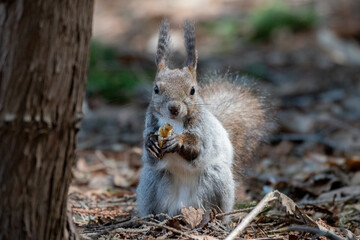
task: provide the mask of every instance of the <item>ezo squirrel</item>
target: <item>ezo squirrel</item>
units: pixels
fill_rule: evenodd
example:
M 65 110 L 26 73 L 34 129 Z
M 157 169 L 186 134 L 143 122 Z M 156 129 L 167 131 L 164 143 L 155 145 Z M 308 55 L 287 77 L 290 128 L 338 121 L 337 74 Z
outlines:
M 140 216 L 163 213 L 173 216 L 179 214 L 183 206 L 208 209 L 214 208 L 226 212 L 232 210 L 235 196 L 235 182 L 233 174 L 252 158 L 254 152 L 265 134 L 266 116 L 262 102 L 245 87 L 238 84 L 225 76 L 215 76 L 204 84 L 198 84 L 196 75 L 197 59 L 197 53 L 195 47 L 195 24 L 187 20 L 184 25 L 184 35 L 187 54 L 186 67 L 171 70 L 168 66 L 169 40 L 169 22 L 165 20 L 161 24 L 156 57 L 157 71 L 151 101 L 147 109 L 144 134 L 143 161 L 143 167 L 137 192 L 138 211 Z M 158 141 L 158 128 L 167 123 L 174 127 L 174 134 L 164 139 L 164 146 L 160 147 Z

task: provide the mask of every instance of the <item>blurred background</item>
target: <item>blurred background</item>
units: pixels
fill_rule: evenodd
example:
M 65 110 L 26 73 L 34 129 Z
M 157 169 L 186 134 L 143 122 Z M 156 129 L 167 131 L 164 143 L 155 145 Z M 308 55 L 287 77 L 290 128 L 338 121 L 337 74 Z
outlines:
M 185 19 L 193 19 L 196 23 L 197 46 L 199 58 L 198 73 L 200 78 L 209 71 L 230 72 L 254 78 L 258 88 L 265 93 L 272 104 L 277 126 L 265 145 L 260 148 L 258 159 L 249 172 L 243 191 L 239 191 L 237 207 L 248 204 L 274 189 L 279 189 L 297 201 L 320 200 L 359 196 L 360 190 L 360 2 L 348 0 L 293 0 L 283 1 L 249 0 L 184 0 L 180 1 L 160 0 L 111 0 L 103 1 L 97 0 L 95 6 L 92 44 L 91 48 L 86 100 L 84 104 L 84 118 L 78 138 L 77 163 L 73 170 L 75 178 L 70 189 L 70 199 L 82 199 L 86 202 L 100 202 L 110 198 L 133 194 L 137 184 L 141 164 L 140 160 L 145 111 L 150 97 L 156 68 L 154 61 L 160 22 L 165 17 L 170 20 L 174 64 L 180 66 L 184 60 L 183 33 L 181 27 Z M 358 201 L 332 206 L 340 211 L 314 213 L 336 225 L 341 223 L 359 235 L 360 205 Z M 76 218 L 79 224 L 90 219 Z

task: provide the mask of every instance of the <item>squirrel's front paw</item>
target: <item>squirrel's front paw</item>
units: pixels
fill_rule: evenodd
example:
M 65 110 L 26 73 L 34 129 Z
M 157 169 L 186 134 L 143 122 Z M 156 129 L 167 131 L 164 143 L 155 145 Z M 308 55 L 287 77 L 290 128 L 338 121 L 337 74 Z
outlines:
M 177 134 L 173 134 L 173 135 L 164 139 L 165 144 L 162 149 L 163 152 L 166 153 L 172 153 L 177 152 L 181 149 L 182 143 L 181 139 L 181 135 Z
M 159 147 L 158 140 L 158 136 L 154 134 L 148 136 L 147 140 L 145 144 L 146 150 L 155 158 L 161 160 L 163 156 L 163 152 L 161 148 Z

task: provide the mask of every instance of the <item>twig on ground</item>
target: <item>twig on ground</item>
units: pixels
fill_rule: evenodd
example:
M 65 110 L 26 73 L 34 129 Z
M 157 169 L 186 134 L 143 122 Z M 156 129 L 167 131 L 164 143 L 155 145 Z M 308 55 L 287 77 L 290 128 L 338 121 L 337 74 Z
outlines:
M 351 231 L 347 229 L 341 228 L 341 230 L 348 240 L 356 240 L 356 238 L 355 234 L 351 232 Z
M 339 202 L 343 202 L 347 201 L 351 199 L 360 199 L 360 196 L 348 196 L 346 197 L 337 198 L 333 199 L 329 199 L 313 200 L 306 200 L 298 202 L 297 204 L 302 207 L 303 206 L 309 204 L 315 204 L 313 205 L 319 204 L 332 203 Z
M 100 236 L 109 233 L 118 228 L 122 228 L 132 226 L 138 223 L 143 220 L 152 219 L 155 217 L 159 217 L 161 216 L 167 218 L 169 218 L 170 217 L 166 214 L 158 214 L 154 216 L 155 215 L 150 214 L 150 215 L 143 217 L 140 218 L 136 217 L 132 219 L 129 219 L 110 225 L 98 230 L 96 230 L 93 228 L 92 230 L 98 231 L 97 233 L 91 232 L 92 233 L 87 233 L 87 235 L 95 239 L 96 239 Z
M 320 229 L 314 227 L 302 225 L 291 225 L 291 226 L 283 228 L 284 229 L 278 229 L 281 231 L 291 231 L 308 232 L 314 234 L 315 234 L 318 236 L 324 236 L 330 239 L 335 240 L 345 240 L 345 238 L 341 237 L 329 230 L 324 228 Z
M 220 232 L 221 234 L 225 234 L 225 236 L 228 232 L 224 230 L 222 225 L 221 225 L 216 221 L 212 223 L 210 222 L 208 226 L 212 229 L 214 230 L 212 231 Z
M 268 237 L 268 235 L 257 222 L 256 225 L 265 236 Z
M 277 204 L 284 208 L 287 214 L 295 216 L 298 220 L 300 219 L 303 223 L 308 225 L 312 227 L 316 227 L 322 230 L 324 230 L 322 226 L 317 224 L 316 222 L 307 215 L 303 213 L 293 200 L 284 194 L 276 190 L 275 191 L 268 193 L 257 205 L 241 222 L 229 235 L 225 240 L 232 240 L 242 232 L 255 218 L 259 213 L 265 209 L 269 202 L 274 201 L 272 200 L 277 200 Z
M 186 233 L 169 226 L 168 226 L 164 224 L 162 224 L 151 222 L 146 221 L 142 220 L 138 220 L 137 222 L 142 224 L 158 227 L 166 229 L 175 233 L 177 233 L 181 235 L 185 236 L 191 239 L 198 239 Z
M 153 227 L 148 227 L 144 228 L 140 228 L 138 229 L 130 228 L 117 228 L 112 232 L 121 233 L 139 233 L 146 232 L 151 231 L 149 230 Z
M 246 212 L 250 211 L 254 209 L 254 207 L 249 207 L 251 208 L 247 208 L 235 210 L 228 212 L 216 214 L 216 217 L 221 217 L 229 215 L 231 215 L 239 213 Z
M 232 240 L 242 232 L 258 214 L 265 209 L 268 203 L 278 198 L 273 194 L 276 192 L 270 192 L 272 193 L 268 193 L 257 205 L 241 222 L 226 238 L 225 240 Z
M 100 236 L 108 233 L 115 229 L 124 227 L 134 225 L 136 222 L 136 220 L 132 219 L 134 220 L 129 220 L 116 224 L 115 224 L 108 226 L 104 229 L 96 233 L 88 233 L 85 235 L 92 237 L 90 238 L 96 239 Z
M 266 237 L 264 238 L 252 238 L 252 240 L 273 240 L 276 239 L 274 240 L 279 239 L 284 239 L 284 237 Z
M 226 229 L 227 228 L 220 223 L 222 222 L 217 221 L 215 221 L 216 225 L 225 232 L 227 233 Z
M 79 201 L 79 203 L 84 209 L 89 210 L 89 208 L 83 201 Z
M 251 228 L 254 234 L 254 237 L 257 238 L 258 238 L 257 235 L 256 231 L 253 225 L 250 225 Z
M 89 233 L 87 234 L 92 236 L 91 237 L 95 238 L 110 232 L 114 230 L 114 229 L 121 228 L 129 226 L 136 224 L 139 219 L 145 219 L 152 218 L 155 216 L 153 215 L 149 215 L 141 218 L 137 218 L 129 219 L 104 227 L 95 231 L 99 231 L 96 233 Z M 91 230 L 95 230 L 94 228 Z

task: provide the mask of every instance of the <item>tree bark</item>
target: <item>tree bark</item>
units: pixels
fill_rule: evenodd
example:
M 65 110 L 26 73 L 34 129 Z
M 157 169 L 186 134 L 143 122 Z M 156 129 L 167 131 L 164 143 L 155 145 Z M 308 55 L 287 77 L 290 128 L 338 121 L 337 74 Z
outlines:
M 66 231 L 66 217 L 67 193 L 71 178 L 71 167 L 73 166 L 76 135 L 82 117 L 81 110 L 86 81 L 93 12 L 93 0 L 0 0 L 0 239 L 68 239 L 69 235 Z

